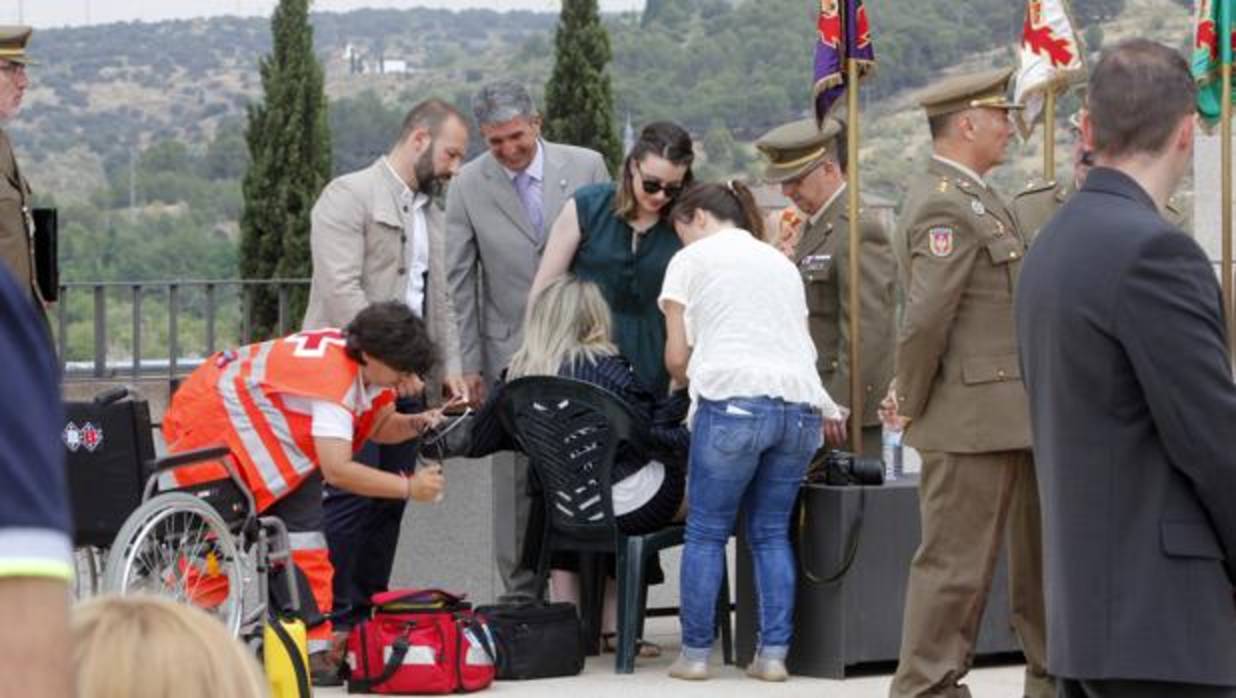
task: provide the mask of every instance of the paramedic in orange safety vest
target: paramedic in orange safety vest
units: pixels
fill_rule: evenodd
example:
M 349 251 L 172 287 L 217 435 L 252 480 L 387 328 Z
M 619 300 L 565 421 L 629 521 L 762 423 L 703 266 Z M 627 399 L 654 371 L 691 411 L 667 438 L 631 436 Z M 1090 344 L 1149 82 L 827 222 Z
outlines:
M 280 517 L 288 527 L 294 563 L 307 577 L 322 620 L 309 629 L 309 651 L 315 683 L 332 683 L 342 658 L 342 643 L 332 642 L 328 615 L 332 605 L 331 570 L 323 531 L 322 480 L 350 492 L 371 497 L 433 501 L 445 485 L 440 465 L 421 469 L 407 477 L 360 464 L 352 457 L 368 438 L 378 443 L 398 443 L 416 437 L 442 420 L 440 410 L 401 415 L 394 410 L 396 396 L 414 395 L 424 389 L 420 377 L 428 374 L 438 359 L 423 322 L 405 304 L 393 301 L 374 304 L 361 311 L 346 328 L 309 331 L 212 355 L 180 385 L 164 417 L 163 431 L 171 453 L 225 443 L 260 512 Z M 173 473 L 174 486 L 184 487 L 226 476 L 220 465 L 215 463 L 182 467 Z

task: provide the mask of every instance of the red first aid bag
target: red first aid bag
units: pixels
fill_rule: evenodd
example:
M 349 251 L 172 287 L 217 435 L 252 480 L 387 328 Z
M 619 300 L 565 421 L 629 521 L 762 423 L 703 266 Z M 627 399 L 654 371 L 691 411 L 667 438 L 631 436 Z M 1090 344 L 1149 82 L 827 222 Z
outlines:
M 348 693 L 407 694 L 440 694 L 477 691 L 488 687 L 494 679 L 495 667 L 492 638 L 484 621 L 473 614 L 470 604 L 461 596 L 435 589 L 425 590 L 393 590 L 372 596 L 373 611 L 371 617 L 353 628 L 348 639 Z

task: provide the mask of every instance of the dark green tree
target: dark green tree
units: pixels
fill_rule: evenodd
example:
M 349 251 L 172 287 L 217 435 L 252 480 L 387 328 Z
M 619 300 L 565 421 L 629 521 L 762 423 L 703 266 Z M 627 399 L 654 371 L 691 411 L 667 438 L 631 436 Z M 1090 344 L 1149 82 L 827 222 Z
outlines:
M 274 48 L 259 62 L 264 101 L 249 106 L 246 138 L 251 160 L 243 181 L 244 206 L 241 216 L 240 272 L 245 279 L 300 279 L 310 277 L 311 265 L 309 242 L 310 210 L 331 173 L 331 148 L 321 66 L 313 52 L 313 32 L 308 19 L 309 0 L 280 0 L 271 21 Z M 277 290 L 271 287 L 255 288 L 252 317 L 254 338 L 267 338 L 278 332 L 279 304 Z M 284 317 L 287 330 L 298 327 L 307 301 L 307 287 L 295 286 L 290 291 Z
M 555 37 L 555 62 L 552 74 L 546 86 L 545 134 L 552 140 L 590 148 L 602 153 L 612 171 L 621 162 L 622 150 L 613 119 L 613 99 L 610 78 L 606 68 L 611 59 L 611 48 L 608 33 L 600 21 L 597 0 L 564 0 Z

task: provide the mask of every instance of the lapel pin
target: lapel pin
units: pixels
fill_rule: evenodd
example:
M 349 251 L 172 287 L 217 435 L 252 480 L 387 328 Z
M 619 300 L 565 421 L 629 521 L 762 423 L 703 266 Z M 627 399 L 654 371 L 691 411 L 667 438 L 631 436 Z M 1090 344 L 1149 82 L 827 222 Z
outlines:
M 971 207 L 973 211 L 976 215 L 981 216 L 985 214 L 985 208 L 981 201 L 977 200 L 971 200 Z

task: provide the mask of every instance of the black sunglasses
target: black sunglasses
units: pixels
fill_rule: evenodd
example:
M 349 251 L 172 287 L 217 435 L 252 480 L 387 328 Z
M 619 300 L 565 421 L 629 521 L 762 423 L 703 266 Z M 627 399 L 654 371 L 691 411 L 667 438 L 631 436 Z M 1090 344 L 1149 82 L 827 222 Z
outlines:
M 683 192 L 684 187 L 682 183 L 667 185 L 658 179 L 650 177 L 644 174 L 637 163 L 634 168 L 640 175 L 642 189 L 646 194 L 653 195 L 663 191 L 667 198 L 673 199 Z

